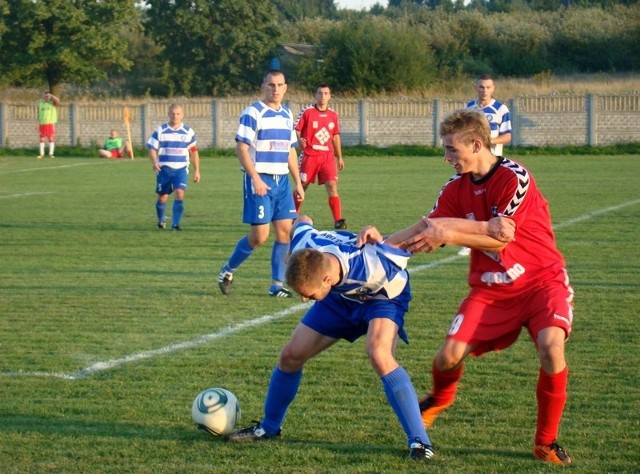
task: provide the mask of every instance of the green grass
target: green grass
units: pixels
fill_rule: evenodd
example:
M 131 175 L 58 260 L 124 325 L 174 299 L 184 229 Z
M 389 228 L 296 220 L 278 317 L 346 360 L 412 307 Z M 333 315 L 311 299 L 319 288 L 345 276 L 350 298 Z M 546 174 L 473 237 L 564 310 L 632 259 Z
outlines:
M 214 281 L 218 270 L 246 228 L 241 222 L 241 174 L 233 156 L 205 157 L 202 163 L 202 184 L 189 186 L 182 233 L 160 232 L 155 228 L 154 177 L 147 159 L 113 162 L 84 157 L 65 157 L 53 160 L 0 156 L 0 471 L 9 473 L 48 472 L 400 473 L 421 470 L 456 473 L 557 472 L 555 468 L 532 460 L 537 360 L 526 334 L 509 350 L 468 360 L 457 403 L 430 430 L 439 456 L 428 468 L 407 461 L 403 433 L 364 354 L 363 341 L 340 343 L 307 364 L 299 395 L 289 413 L 281 441 L 236 446 L 196 431 L 189 412 L 195 394 L 210 386 L 225 386 L 237 394 L 243 409 L 243 425 L 261 417 L 264 391 L 279 352 L 305 308 L 297 301 L 277 301 L 266 297 L 269 275 L 270 244 L 262 248 L 238 271 L 232 295 L 221 296 Z M 640 307 L 640 252 L 637 244 L 640 218 L 639 156 L 548 156 L 523 157 L 550 202 L 559 246 L 565 254 L 576 295 L 574 331 L 567 348 L 570 371 L 569 397 L 559 439 L 575 459 L 574 472 L 637 472 L 640 465 L 640 358 L 637 314 Z M 437 157 L 351 157 L 345 152 L 347 167 L 340 182 L 344 213 L 352 230 L 372 222 L 387 233 L 409 224 L 428 211 L 451 170 Z M 441 262 L 458 249 L 447 248 L 412 259 L 414 301 L 406 322 L 411 344 L 397 349 L 420 394 L 429 388 L 430 362 L 466 289 L 466 259 Z M 332 225 L 323 187 L 310 188 L 303 212 L 312 215 L 320 228 Z M 274 318 L 260 325 L 251 321 L 270 314 Z

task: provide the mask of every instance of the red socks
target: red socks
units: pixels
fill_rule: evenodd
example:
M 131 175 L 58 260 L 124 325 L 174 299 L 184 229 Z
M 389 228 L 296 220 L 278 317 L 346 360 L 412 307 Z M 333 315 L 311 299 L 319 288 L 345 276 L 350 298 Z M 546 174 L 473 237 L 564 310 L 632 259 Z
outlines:
M 464 366 L 461 364 L 456 370 L 445 372 L 440 371 L 436 368 L 434 363 L 432 367 L 432 372 L 433 384 L 431 392 L 430 392 L 436 406 L 449 405 L 455 400 L 457 389 L 457 383 L 462 377 Z
M 329 196 L 328 202 L 333 216 L 334 222 L 339 220 L 342 219 L 341 205 L 341 201 L 339 196 Z
M 550 375 L 540 369 L 536 392 L 538 408 L 537 424 L 535 438 L 535 444 L 548 445 L 557 439 L 560 423 L 567 398 L 568 372 L 568 366 L 564 370 L 556 374 Z

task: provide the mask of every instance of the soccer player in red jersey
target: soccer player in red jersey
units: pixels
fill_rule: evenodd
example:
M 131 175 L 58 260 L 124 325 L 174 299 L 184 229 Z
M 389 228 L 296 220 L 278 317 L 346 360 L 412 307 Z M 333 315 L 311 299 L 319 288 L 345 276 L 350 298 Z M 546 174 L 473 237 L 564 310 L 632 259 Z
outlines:
M 317 180 L 318 184 L 324 184 L 328 195 L 328 201 L 334 221 L 334 228 L 339 229 L 346 229 L 346 222 L 342 216 L 341 201 L 338 192 L 338 171 L 343 171 L 345 166 L 342 155 L 339 120 L 338 114 L 328 106 L 331 96 L 331 88 L 326 84 L 321 84 L 316 87 L 315 96 L 316 102 L 302 111 L 295 126 L 301 150 L 300 175 L 304 189 Z M 294 196 L 297 212 L 299 212 L 302 202 Z
M 534 457 L 550 463 L 568 465 L 573 460 L 557 443 L 558 431 L 567 397 L 568 371 L 565 355 L 565 342 L 571 333 L 573 300 L 573 291 L 569 284 L 564 258 L 556 246 L 548 205 L 530 172 L 518 162 L 492 154 L 488 122 L 480 111 L 462 110 L 453 113 L 442 122 L 439 131 L 445 150 L 444 160 L 455 169 L 456 175 L 445 184 L 428 216 L 402 232 L 403 247 L 414 253 L 420 251 L 429 252 L 445 244 L 470 247 L 472 251 L 468 279 L 470 291 L 460 304 L 447 335 L 432 364 L 432 389 L 420 402 L 423 421 L 428 429 L 439 414 L 453 403 L 463 371 L 463 361 L 469 355 L 478 356 L 487 352 L 505 349 L 516 341 L 522 328 L 526 328 L 536 349 L 540 364 L 536 391 L 537 405 L 537 424 L 534 443 Z M 486 230 L 492 218 L 497 216 L 510 219 L 515 226 L 514 238 L 495 239 Z

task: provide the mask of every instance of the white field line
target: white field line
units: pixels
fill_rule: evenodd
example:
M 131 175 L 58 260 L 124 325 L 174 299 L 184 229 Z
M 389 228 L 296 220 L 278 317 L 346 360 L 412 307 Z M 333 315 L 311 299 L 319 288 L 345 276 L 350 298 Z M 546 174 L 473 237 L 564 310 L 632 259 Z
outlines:
M 270 315 L 266 315 L 250 320 L 183 342 L 168 345 L 158 349 L 143 351 L 124 356 L 120 358 L 97 362 L 73 373 L 45 372 L 31 372 L 21 371 L 0 373 L 4 377 L 36 377 L 57 378 L 67 380 L 76 380 L 88 377 L 98 372 L 112 369 L 124 364 L 167 354 L 180 350 L 192 348 L 207 344 L 214 340 L 233 334 L 237 332 L 277 320 L 298 312 L 309 307 L 311 303 L 302 303 Z M 640 204 L 640 199 L 590 212 L 556 225 L 553 229 L 559 229 L 631 206 Z M 469 258 L 458 254 L 426 264 L 410 268 L 410 272 L 414 273 L 446 264 L 462 258 Z
M 27 197 L 36 195 L 53 194 L 55 193 L 53 192 L 29 192 L 31 193 L 26 193 L 16 194 L 10 195 L 0 196 L 0 199 L 18 198 L 23 197 Z
M 97 158 L 96 161 L 61 165 L 50 166 L 39 168 L 30 168 L 11 170 L 7 170 L 0 172 L 0 175 L 5 175 L 15 173 L 31 172 L 48 171 L 68 168 L 82 166 L 98 165 L 102 165 L 106 164 L 108 160 L 97 161 Z M 54 159 L 53 161 L 58 161 Z

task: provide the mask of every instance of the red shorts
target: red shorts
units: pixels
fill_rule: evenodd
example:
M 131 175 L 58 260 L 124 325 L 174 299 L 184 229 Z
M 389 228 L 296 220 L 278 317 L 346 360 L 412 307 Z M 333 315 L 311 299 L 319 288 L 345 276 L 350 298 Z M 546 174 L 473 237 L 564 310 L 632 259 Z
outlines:
M 300 177 L 303 184 L 310 184 L 318 180 L 318 184 L 323 185 L 325 182 L 338 180 L 338 170 L 335 156 L 331 153 L 323 153 L 325 154 L 311 155 L 303 155 L 300 166 Z
M 550 327 L 559 327 L 564 329 L 567 339 L 570 335 L 573 316 L 573 291 L 567 282 L 553 280 L 547 281 L 512 298 L 499 300 L 485 295 L 482 290 L 473 290 L 462 302 L 448 331 L 447 338 L 464 342 L 474 347 L 470 354 L 477 356 L 487 352 L 506 349 L 516 341 L 522 328 L 526 327 L 534 343 L 540 330 Z
M 110 150 L 111 156 L 111 158 L 123 158 L 124 156 L 122 152 L 118 149 L 112 149 L 114 150 Z
M 52 142 L 55 138 L 55 125 L 53 124 L 39 124 L 40 141 L 45 141 L 43 140 L 47 139 Z

